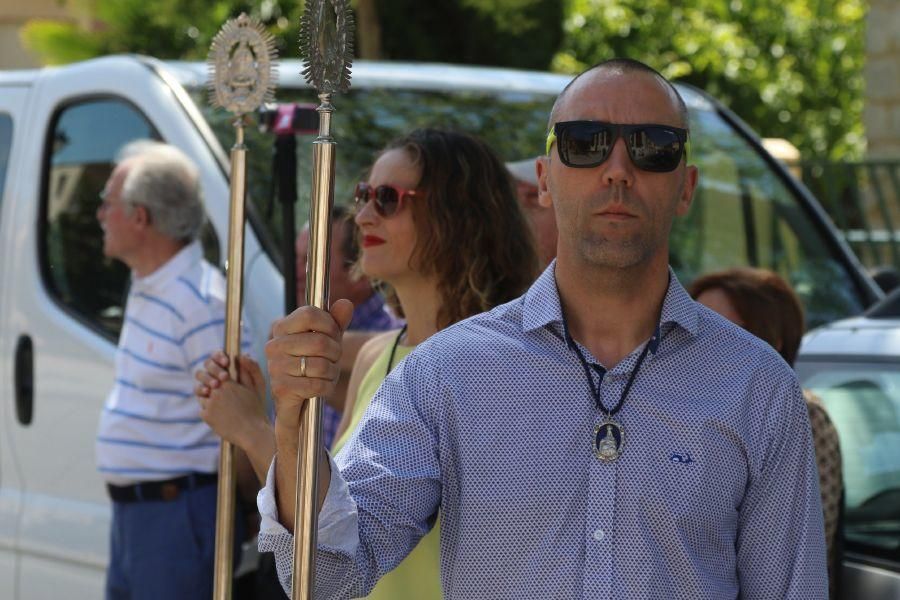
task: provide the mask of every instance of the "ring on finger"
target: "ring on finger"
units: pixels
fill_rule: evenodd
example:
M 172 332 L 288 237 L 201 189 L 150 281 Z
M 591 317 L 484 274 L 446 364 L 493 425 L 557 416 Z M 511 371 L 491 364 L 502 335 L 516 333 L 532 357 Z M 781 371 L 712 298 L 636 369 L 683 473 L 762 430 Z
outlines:
M 305 356 L 301 356 L 300 359 L 300 377 L 306 377 L 307 367 L 307 357 Z

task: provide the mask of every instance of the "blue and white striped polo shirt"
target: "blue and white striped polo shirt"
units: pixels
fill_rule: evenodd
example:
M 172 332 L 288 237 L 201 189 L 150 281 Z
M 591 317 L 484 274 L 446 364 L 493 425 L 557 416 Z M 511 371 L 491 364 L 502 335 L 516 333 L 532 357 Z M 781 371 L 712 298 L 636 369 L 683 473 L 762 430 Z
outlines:
M 199 242 L 192 242 L 154 273 L 142 278 L 133 278 L 115 359 L 116 379 L 100 417 L 96 445 L 97 467 L 108 482 L 119 485 L 143 481 L 167 479 L 192 472 L 213 473 L 218 469 L 219 437 L 201 420 L 199 404 L 193 393 L 195 372 L 212 352 L 224 346 L 226 280 L 217 269 L 204 260 Z M 250 340 L 245 327 L 242 332 L 242 349 L 250 348 Z

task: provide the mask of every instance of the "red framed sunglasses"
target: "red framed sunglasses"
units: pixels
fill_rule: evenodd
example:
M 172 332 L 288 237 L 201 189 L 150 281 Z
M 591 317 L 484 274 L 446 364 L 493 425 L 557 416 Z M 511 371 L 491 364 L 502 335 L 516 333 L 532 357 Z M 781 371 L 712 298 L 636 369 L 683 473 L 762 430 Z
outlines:
M 361 209 L 368 201 L 373 200 L 376 213 L 382 217 L 391 217 L 401 209 L 405 198 L 417 196 L 417 191 L 386 184 L 374 187 L 365 182 L 361 182 L 356 185 L 354 193 L 354 200 L 357 211 Z

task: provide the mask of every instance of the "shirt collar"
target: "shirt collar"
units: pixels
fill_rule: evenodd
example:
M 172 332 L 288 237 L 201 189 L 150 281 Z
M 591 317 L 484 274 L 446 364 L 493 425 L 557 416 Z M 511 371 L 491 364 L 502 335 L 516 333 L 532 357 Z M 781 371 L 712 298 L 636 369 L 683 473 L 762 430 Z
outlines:
M 563 315 L 555 277 L 555 269 L 556 259 L 543 272 L 525 294 L 523 310 L 523 331 L 528 332 L 556 322 L 562 329 Z M 699 312 L 696 304 L 678 280 L 676 275 L 670 266 L 669 271 L 669 284 L 663 303 L 659 325 L 659 329 L 664 333 L 673 325 L 678 325 L 693 336 L 697 334 L 699 326 Z
M 150 274 L 143 277 L 136 277 L 132 271 L 132 291 L 149 291 L 158 288 L 175 279 L 201 260 L 203 252 L 199 241 L 195 240 L 183 248 L 159 268 Z

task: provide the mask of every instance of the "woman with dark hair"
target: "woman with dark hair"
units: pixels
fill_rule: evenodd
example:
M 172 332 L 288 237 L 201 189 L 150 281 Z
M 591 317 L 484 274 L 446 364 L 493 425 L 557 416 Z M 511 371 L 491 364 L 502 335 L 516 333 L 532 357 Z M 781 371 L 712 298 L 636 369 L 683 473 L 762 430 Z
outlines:
M 765 341 L 777 350 L 788 364 L 793 367 L 804 331 L 804 315 L 799 299 L 789 284 L 777 274 L 768 270 L 752 268 L 734 268 L 701 276 L 690 285 L 689 292 L 694 299 Z M 827 548 L 830 595 L 835 598 L 839 587 L 837 580 L 840 573 L 840 519 L 843 491 L 841 458 L 837 432 L 821 401 L 814 395 L 804 390 L 812 430 L 820 482 Z
M 528 226 L 521 212 L 511 178 L 502 162 L 483 141 L 463 133 L 434 129 L 419 129 L 391 143 L 377 157 L 365 181 L 358 184 L 355 191 L 356 214 L 361 250 L 358 266 L 362 273 L 382 286 L 391 305 L 407 321 L 405 328 L 380 335 L 367 342 L 359 351 L 350 379 L 344 416 L 335 453 L 347 442 L 384 378 L 415 346 L 443 328 L 520 296 L 537 276 L 537 258 Z M 439 571 L 439 535 L 434 527 L 397 569 L 381 579 L 369 598 L 441 598 Z M 217 410 L 217 401 L 233 398 L 236 393 L 248 399 L 248 389 L 224 382 L 226 361 L 219 355 L 218 362 L 208 360 L 197 390 L 207 412 Z M 243 417 L 219 420 L 211 417 L 210 423 L 217 432 L 239 445 L 257 445 L 245 431 L 251 428 Z M 274 443 L 270 437 L 253 463 L 262 480 L 274 453 Z
M 804 316 L 801 303 L 789 284 L 774 272 L 762 269 L 741 267 L 707 274 L 696 279 L 689 287 L 689 293 L 695 299 L 773 346 L 789 365 L 793 367 L 804 331 Z
M 537 261 L 527 223 L 517 205 L 514 187 L 503 164 L 486 144 L 467 134 L 423 128 L 392 142 L 377 158 L 366 182 L 358 184 L 355 195 L 361 251 L 358 269 L 381 286 L 393 309 L 408 322 L 400 337 L 395 331 L 374 338 L 362 347 L 353 370 L 338 438 L 349 426 L 357 423 L 386 372 L 372 369 L 373 363 L 387 361 L 387 347 L 400 339 L 396 352 L 408 354 L 412 347 L 442 328 L 519 296 L 536 277 Z M 381 371 L 375 381 L 361 379 L 370 371 Z M 341 448 L 346 436 L 334 448 Z

